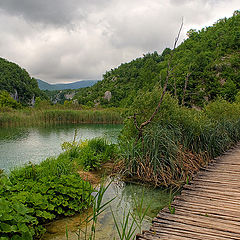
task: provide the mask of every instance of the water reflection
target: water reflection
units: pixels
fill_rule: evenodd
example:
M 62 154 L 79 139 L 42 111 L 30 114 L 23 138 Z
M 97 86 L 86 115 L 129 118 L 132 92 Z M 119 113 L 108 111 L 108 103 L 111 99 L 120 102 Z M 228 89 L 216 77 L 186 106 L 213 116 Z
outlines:
M 78 135 L 77 140 L 84 139 L 90 139 L 96 137 L 105 137 L 112 142 L 116 141 L 118 135 L 123 125 L 115 125 L 86 124 L 82 125 L 57 125 L 51 126 L 11 128 L 0 128 L 0 169 L 4 169 L 7 171 L 17 166 L 19 166 L 30 161 L 33 163 L 38 163 L 50 156 L 55 156 L 62 152 L 61 148 L 61 144 L 65 141 L 72 141 L 74 136 L 75 129 L 77 129 Z
M 4 142 L 8 142 L 20 140 L 27 138 L 27 137 L 29 133 L 28 129 L 22 128 L 0 128 L 0 145 L 4 143 Z

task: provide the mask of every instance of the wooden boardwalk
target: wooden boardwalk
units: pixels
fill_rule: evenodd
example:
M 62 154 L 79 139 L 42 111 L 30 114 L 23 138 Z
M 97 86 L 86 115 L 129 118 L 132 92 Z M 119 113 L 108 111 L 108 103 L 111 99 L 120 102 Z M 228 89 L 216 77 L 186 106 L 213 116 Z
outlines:
M 169 209 L 167 208 L 163 209 L 153 221 L 152 226 L 149 231 L 144 231 L 142 235 L 137 236 L 137 240 L 153 240 L 157 239 L 166 240 L 234 240 L 240 240 L 240 143 L 235 148 L 227 152 L 222 156 L 213 160 L 208 167 L 200 171 L 189 185 L 185 185 L 180 195 L 175 198 L 171 206 L 175 208 L 175 214 L 170 214 Z

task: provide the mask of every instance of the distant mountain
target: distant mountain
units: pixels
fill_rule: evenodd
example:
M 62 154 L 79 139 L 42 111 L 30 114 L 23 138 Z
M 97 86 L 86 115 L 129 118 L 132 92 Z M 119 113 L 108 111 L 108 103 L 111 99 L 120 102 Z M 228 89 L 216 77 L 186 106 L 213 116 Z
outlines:
M 49 91 L 57 90 L 74 89 L 76 89 L 88 87 L 92 86 L 100 80 L 84 80 L 71 83 L 65 84 L 50 84 L 46 82 L 39 79 L 37 79 L 38 85 L 41 90 L 51 90 Z

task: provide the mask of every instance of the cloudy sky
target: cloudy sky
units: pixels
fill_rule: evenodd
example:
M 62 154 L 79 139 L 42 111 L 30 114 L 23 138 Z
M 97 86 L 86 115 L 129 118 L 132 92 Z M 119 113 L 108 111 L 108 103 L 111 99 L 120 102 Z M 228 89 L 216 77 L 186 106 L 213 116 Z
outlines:
M 123 62 L 127 62 L 148 52 L 152 52 L 156 50 L 161 53 L 166 47 L 172 47 L 174 39 L 178 31 L 183 16 L 184 20 L 184 28 L 182 33 L 181 40 L 186 39 L 186 33 L 190 28 L 198 29 L 211 25 L 220 18 L 230 17 L 235 10 L 240 9 L 239 0 L 0 0 L 0 56 L 16 63 L 27 70 L 34 77 L 39 78 L 50 83 L 71 82 L 86 79 L 101 79 L 103 73 L 119 65 Z

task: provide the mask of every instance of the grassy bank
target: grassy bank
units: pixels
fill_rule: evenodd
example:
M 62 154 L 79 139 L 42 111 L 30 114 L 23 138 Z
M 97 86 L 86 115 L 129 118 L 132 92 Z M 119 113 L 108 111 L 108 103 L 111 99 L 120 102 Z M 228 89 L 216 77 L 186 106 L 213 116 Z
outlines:
M 125 127 L 121 136 L 122 164 L 123 173 L 128 177 L 135 179 L 137 181 L 147 182 L 159 186 L 180 185 L 189 181 L 193 175 L 202 167 L 206 165 L 210 159 L 220 155 L 240 140 L 240 106 L 239 102 L 230 103 L 224 100 L 218 100 L 209 104 L 201 110 L 191 109 L 179 106 L 176 100 L 168 95 L 163 102 L 161 110 L 153 122 L 144 129 L 142 138 L 138 140 L 138 132 L 132 119 L 128 119 L 125 123 Z M 143 109 L 154 109 L 149 107 L 153 104 L 153 98 L 142 97 L 136 101 L 134 111 L 136 111 L 136 121 L 140 123 L 149 118 L 150 112 Z M 160 93 L 155 93 L 156 97 Z
M 40 238 L 45 230 L 43 225 L 54 219 L 64 216 L 68 216 L 85 210 L 93 204 L 94 198 L 92 194 L 95 191 L 89 182 L 82 179 L 77 171 L 82 170 L 91 170 L 98 169 L 101 164 L 114 157 L 115 151 L 115 146 L 111 144 L 107 144 L 104 139 L 94 139 L 80 143 L 72 142 L 65 142 L 62 147 L 64 152 L 57 157 L 49 158 L 37 165 L 29 164 L 11 171 L 9 175 L 0 174 L 0 240 L 6 240 L 10 239 L 15 240 L 28 240 Z
M 121 111 L 118 109 L 105 109 L 97 110 L 93 109 L 85 110 L 58 109 L 33 109 L 27 108 L 29 109 L 17 110 L 0 111 L 0 127 L 17 126 L 29 126 L 47 124 L 53 124 L 76 123 L 101 123 L 106 124 L 104 123 L 113 124 L 122 123 L 123 120 L 120 114 Z

